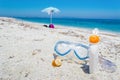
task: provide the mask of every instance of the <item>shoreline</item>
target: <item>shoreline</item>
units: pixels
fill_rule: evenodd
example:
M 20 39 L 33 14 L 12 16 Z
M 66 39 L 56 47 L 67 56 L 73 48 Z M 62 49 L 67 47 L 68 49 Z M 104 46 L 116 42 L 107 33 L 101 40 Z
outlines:
M 63 25 L 57 24 L 53 24 L 57 26 L 57 27 L 60 26 L 58 27 L 69 28 L 77 29 L 81 29 L 86 30 L 84 29 L 89 30 L 94 30 L 91 28 L 82 27 L 72 26 Z M 107 30 L 100 30 L 101 32 L 106 33 L 106 32 L 109 33 L 118 34 L 119 36 L 120 32 L 118 32 Z M 41 24 L 45 24 L 50 25 L 47 23 L 35 22 L 24 20 L 22 21 L 35 23 Z M 17 20 L 21 20 L 23 19 L 19 19 Z M 16 19 L 16 18 L 15 17 L 15 19 Z M 97 28 L 97 27 L 96 26 L 96 28 Z M 99 28 L 98 27 L 98 29 L 99 29 Z
M 59 26 L 72 28 L 83 29 L 85 29 L 92 30 L 93 28 L 81 26 L 82 27 L 78 26 L 73 26 L 61 24 L 58 24 L 54 23 L 54 25 Z M 120 34 L 120 32 L 119 31 L 115 31 L 104 29 L 100 30 L 103 32 L 107 32 L 111 33 Z M 26 20 L 23 21 L 26 21 L 35 23 L 46 24 L 48 25 L 50 23 L 43 23 L 45 22 L 41 23 L 43 22 L 38 22 Z M 16 19 L 22 20 L 23 19 L 15 18 Z M 95 28 L 97 28 L 96 26 Z M 103 18 L 103 20 L 104 20 L 104 19 Z M 105 18 L 105 20 L 106 20 L 106 19 Z M 113 18 L 113 20 L 114 20 L 114 19 Z M 98 29 L 99 29 L 99 28 L 98 27 Z

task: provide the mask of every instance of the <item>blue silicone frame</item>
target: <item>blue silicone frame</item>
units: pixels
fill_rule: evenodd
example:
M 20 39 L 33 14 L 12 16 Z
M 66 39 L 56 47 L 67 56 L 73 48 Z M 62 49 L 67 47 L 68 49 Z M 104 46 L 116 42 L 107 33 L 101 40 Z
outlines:
M 75 50 L 74 51 L 74 53 L 78 59 L 83 60 L 87 59 L 88 57 L 89 59 L 89 49 L 88 51 L 89 48 L 90 47 L 79 43 L 74 43 L 66 41 L 58 41 L 55 46 L 54 49 L 54 50 L 58 55 L 63 56 L 67 55 L 71 50 L 72 50 L 74 49 L 70 49 L 67 51 L 63 53 L 60 53 L 57 48 L 58 45 L 62 43 L 69 44 L 67 45 L 74 44 L 76 46 L 80 46 L 85 48 L 86 50 L 87 48 L 87 56 L 82 58 L 82 57 L 79 56 Z

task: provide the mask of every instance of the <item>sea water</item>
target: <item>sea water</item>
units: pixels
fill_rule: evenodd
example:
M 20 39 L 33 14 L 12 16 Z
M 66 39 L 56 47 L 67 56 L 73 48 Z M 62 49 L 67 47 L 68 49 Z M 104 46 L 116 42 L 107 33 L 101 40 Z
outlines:
M 105 30 L 115 32 L 120 32 L 120 19 L 88 19 L 74 18 L 53 18 L 53 21 L 52 21 L 54 25 L 58 25 L 69 26 L 70 28 L 70 26 L 78 28 L 91 28 L 89 29 L 99 28 L 101 30 Z M 33 18 L 27 17 L 17 17 L 17 19 L 20 19 L 28 21 L 41 23 L 48 24 L 50 23 L 50 19 L 48 18 L 39 18 L 31 17 Z

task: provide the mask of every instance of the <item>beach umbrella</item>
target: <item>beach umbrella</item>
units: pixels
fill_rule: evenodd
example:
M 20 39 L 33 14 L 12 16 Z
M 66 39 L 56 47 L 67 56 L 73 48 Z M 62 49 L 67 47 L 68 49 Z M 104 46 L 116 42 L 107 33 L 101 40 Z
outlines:
M 49 7 L 42 10 L 42 12 L 44 12 L 48 13 L 49 16 L 50 14 L 50 22 L 52 25 L 52 16 L 55 12 L 56 13 L 60 12 L 60 10 L 54 7 Z

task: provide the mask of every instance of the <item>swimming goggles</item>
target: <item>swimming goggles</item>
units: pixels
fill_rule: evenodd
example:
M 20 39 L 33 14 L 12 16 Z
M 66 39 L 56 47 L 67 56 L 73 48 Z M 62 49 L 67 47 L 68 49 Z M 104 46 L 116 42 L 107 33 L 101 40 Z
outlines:
M 89 47 L 89 46 L 78 43 L 76 43 L 65 41 L 58 41 L 55 46 L 54 49 L 54 50 L 58 55 L 63 56 L 67 55 L 69 53 L 73 50 L 75 55 L 78 59 L 83 60 L 87 59 L 89 55 L 89 49 L 88 51 Z

